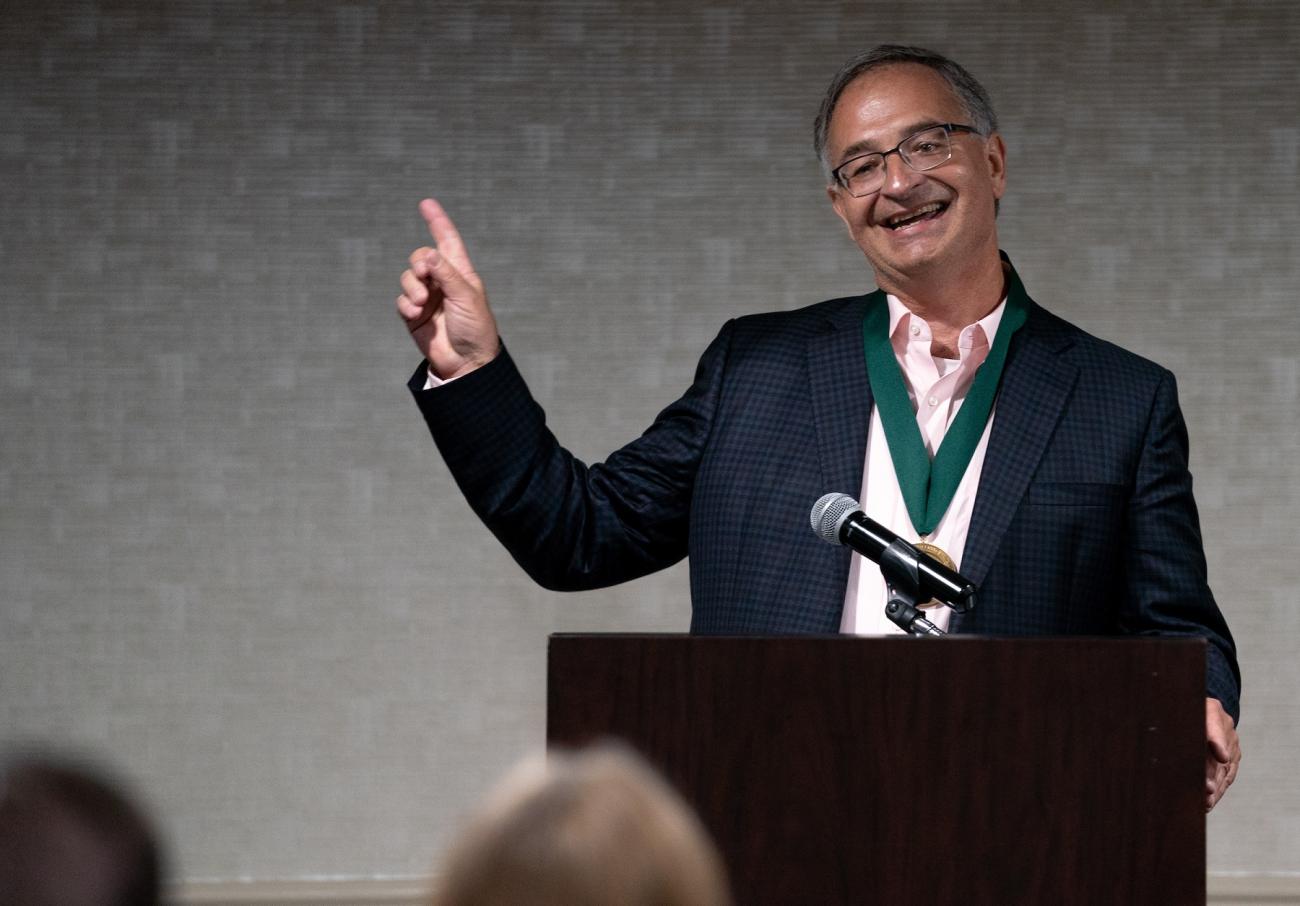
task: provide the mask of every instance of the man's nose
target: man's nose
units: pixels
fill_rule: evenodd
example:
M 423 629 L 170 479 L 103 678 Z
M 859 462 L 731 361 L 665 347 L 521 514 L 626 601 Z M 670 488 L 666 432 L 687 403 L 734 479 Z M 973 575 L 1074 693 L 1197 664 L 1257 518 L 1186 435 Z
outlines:
M 919 182 L 923 174 L 909 166 L 903 159 L 901 153 L 896 149 L 887 154 L 884 159 L 885 177 L 881 192 L 888 195 L 897 195 L 904 194 Z

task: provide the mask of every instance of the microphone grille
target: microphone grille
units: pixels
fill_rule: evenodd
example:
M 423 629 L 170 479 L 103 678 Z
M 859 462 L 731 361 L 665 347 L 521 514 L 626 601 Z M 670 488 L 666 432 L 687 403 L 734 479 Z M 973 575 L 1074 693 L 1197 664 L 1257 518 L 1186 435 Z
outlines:
M 827 493 L 814 504 L 810 516 L 811 528 L 823 540 L 832 544 L 840 544 L 839 531 L 845 519 L 852 513 L 860 509 L 859 503 L 848 495 L 840 493 Z

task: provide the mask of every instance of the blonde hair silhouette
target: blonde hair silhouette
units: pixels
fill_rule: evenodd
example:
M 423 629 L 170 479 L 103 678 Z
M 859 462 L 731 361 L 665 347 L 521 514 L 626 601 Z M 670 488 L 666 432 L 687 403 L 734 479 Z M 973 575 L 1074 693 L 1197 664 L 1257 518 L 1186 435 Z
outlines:
M 625 747 L 607 744 L 589 750 L 534 757 L 520 764 L 499 783 L 451 850 L 433 901 L 436 906 L 728 906 L 731 901 L 722 860 L 706 831 L 684 801 L 643 759 Z

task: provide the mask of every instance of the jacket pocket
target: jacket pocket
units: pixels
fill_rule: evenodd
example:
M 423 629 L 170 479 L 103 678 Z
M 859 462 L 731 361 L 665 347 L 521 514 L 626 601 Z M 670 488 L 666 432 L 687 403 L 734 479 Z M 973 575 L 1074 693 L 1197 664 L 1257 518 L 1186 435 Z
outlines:
M 1123 502 L 1125 495 L 1125 486 L 1117 484 L 1084 482 L 1042 482 L 1030 484 L 1028 491 L 1028 501 L 1029 505 L 1054 506 L 1109 506 Z

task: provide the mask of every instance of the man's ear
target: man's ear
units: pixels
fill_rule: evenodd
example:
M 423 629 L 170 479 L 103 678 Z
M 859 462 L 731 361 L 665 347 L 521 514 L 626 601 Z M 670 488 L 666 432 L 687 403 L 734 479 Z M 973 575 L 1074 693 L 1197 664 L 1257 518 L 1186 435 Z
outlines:
M 827 195 L 834 210 L 846 227 L 850 226 L 848 218 L 845 212 L 845 198 L 843 193 L 839 191 L 834 184 L 830 184 L 826 188 Z
M 993 192 L 995 199 L 999 199 L 1004 195 L 1006 184 L 1006 148 L 1002 138 L 998 133 L 993 133 L 986 142 L 986 153 L 985 157 L 993 185 Z

